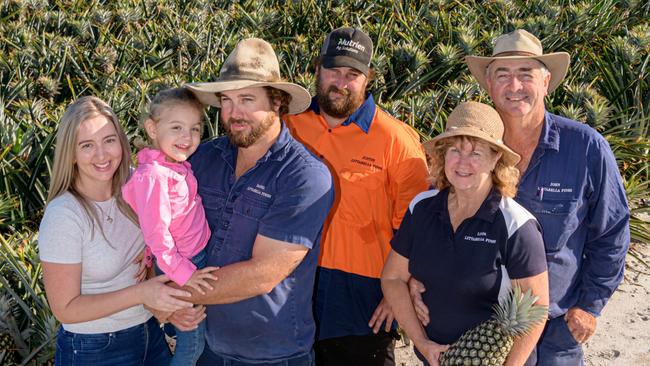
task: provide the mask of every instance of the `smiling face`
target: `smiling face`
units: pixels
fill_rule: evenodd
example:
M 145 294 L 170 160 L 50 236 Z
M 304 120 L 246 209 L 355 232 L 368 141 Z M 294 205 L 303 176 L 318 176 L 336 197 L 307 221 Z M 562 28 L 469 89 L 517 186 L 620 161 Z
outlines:
M 202 123 L 201 116 L 201 111 L 189 104 L 185 103 L 174 103 L 168 106 L 165 106 L 157 121 L 150 119 L 146 120 L 144 126 L 154 146 L 165 154 L 168 161 L 177 162 L 182 162 L 188 159 L 191 154 L 196 150 L 200 142 Z
M 100 115 L 84 121 L 79 125 L 75 148 L 75 162 L 78 172 L 76 184 L 79 187 L 86 188 L 93 187 L 93 189 L 104 188 L 108 188 L 110 192 L 113 177 L 122 160 L 123 152 L 117 132 L 112 122 L 105 116 Z
M 520 118 L 528 116 L 544 116 L 544 98 L 548 92 L 548 87 L 551 77 L 549 73 L 542 71 L 542 64 L 538 61 L 531 59 L 517 59 L 513 60 L 497 59 L 488 66 L 487 73 L 487 90 L 493 101 L 496 109 L 504 120 L 511 118 Z
M 492 184 L 491 173 L 502 154 L 493 150 L 488 143 L 477 140 L 472 141 L 464 137 L 454 138 L 453 142 L 446 148 L 444 158 L 444 171 L 447 179 L 456 192 L 462 192 L 466 193 L 481 192 L 490 188 Z
M 278 115 L 280 106 L 279 102 L 275 103 L 271 102 L 266 90 L 262 87 L 253 87 L 220 92 L 220 118 L 230 140 L 233 145 L 243 148 L 250 147 L 262 139 L 267 140 L 279 134 L 280 128 L 279 117 Z
M 317 101 L 320 108 L 324 113 L 336 118 L 345 118 L 350 115 L 362 105 L 365 99 L 365 94 L 367 83 L 367 78 L 364 74 L 357 70 L 349 67 L 342 67 L 326 68 L 320 65 L 316 75 Z

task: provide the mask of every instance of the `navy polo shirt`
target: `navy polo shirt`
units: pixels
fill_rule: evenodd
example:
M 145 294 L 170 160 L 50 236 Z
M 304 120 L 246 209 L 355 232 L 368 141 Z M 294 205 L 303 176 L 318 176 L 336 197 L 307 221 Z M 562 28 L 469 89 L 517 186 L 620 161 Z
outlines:
M 629 213 L 625 192 L 615 158 L 606 140 L 590 126 L 547 112 L 539 141 L 529 164 L 520 181 L 516 200 L 536 217 L 542 228 L 549 270 L 550 302 L 549 310 L 551 318 L 562 316 L 570 307 L 577 306 L 597 316 L 622 280 L 626 253 L 630 242 Z
M 509 279 L 526 278 L 547 271 L 542 236 L 537 222 L 532 215 L 512 199 L 502 197 L 498 190 L 493 189 L 473 217 L 464 220 L 453 233 L 448 211 L 448 189 L 439 192 L 435 190 L 420 193 L 413 199 L 398 231 L 391 242 L 394 251 L 409 259 L 409 273 L 425 285 L 426 290 L 423 294 L 423 301 L 429 307 L 430 321 L 425 330 L 430 339 L 440 344 L 452 344 L 465 332 L 493 316 L 492 306 L 509 290 Z
M 221 267 L 250 259 L 255 238 L 259 235 L 309 248 L 309 252 L 296 269 L 283 280 L 269 293 L 233 303 L 207 306 L 207 321 L 206 340 L 212 351 L 233 359 L 253 363 L 279 361 L 310 353 L 314 339 L 315 327 L 312 311 L 312 295 L 322 227 L 333 201 L 332 178 L 326 166 L 291 136 L 284 124 L 278 139 L 254 167 L 237 179 L 235 175 L 237 148 L 224 136 L 202 144 L 191 158 L 191 162 L 212 234 L 207 247 L 208 254 L 207 265 Z

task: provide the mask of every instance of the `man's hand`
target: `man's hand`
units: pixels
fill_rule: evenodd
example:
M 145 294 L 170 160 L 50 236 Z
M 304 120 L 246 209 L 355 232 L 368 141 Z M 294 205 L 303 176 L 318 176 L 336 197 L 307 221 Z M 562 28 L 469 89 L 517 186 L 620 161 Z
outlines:
M 136 274 L 133 276 L 136 278 L 136 282 L 138 283 L 144 281 L 147 277 L 147 262 L 145 258 L 145 253 L 146 249 L 144 249 L 134 258 L 133 263 L 139 264 L 138 265 L 138 270 Z
M 390 332 L 394 316 L 390 305 L 386 302 L 384 297 L 381 301 L 375 310 L 369 322 L 369 327 L 373 328 L 373 333 L 377 334 L 381 328 L 382 322 L 383 324 L 385 320 L 385 326 L 384 328 L 387 333 Z
M 577 307 L 571 307 L 565 315 L 565 320 L 571 333 L 578 343 L 584 343 L 592 336 L 596 329 L 596 318 L 591 314 Z
M 197 305 L 192 308 L 183 309 L 176 311 L 166 319 L 175 326 L 178 330 L 185 331 L 195 330 L 198 326 L 198 324 L 206 318 L 205 310 L 205 306 L 201 305 Z
M 423 283 L 411 277 L 408 282 L 409 291 L 412 302 L 417 316 L 419 320 L 422 324 L 424 326 L 428 325 L 429 321 L 429 309 L 424 303 L 422 299 L 422 293 L 426 291 Z

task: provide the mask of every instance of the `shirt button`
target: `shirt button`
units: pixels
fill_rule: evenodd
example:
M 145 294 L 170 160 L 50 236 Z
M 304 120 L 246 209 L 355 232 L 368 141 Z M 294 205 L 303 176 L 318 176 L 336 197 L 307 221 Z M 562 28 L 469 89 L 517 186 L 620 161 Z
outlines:
M 328 132 L 331 133 L 332 131 L 331 127 L 329 130 L 328 128 Z

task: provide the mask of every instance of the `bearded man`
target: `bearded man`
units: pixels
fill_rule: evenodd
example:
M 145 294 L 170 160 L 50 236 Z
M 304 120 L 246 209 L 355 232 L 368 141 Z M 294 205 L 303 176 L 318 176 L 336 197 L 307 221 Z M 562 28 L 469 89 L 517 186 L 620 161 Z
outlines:
M 380 276 L 386 259 L 390 251 L 390 240 L 400 224 L 409 203 L 416 194 L 427 189 L 426 177 L 427 171 L 425 156 L 416 131 L 406 124 L 394 118 L 375 104 L 372 96 L 366 90 L 373 73 L 370 65 L 373 52 L 373 43 L 367 34 L 356 28 L 337 28 L 327 36 L 315 65 L 317 92 L 308 110 L 298 115 L 287 116 L 286 122 L 293 135 L 326 163 L 334 177 L 336 196 L 334 206 L 325 224 L 315 286 L 314 301 L 317 326 L 316 361 L 317 365 L 394 365 L 394 340 L 396 336 L 391 309 L 383 299 L 380 283 Z
M 308 366 L 314 363 L 313 346 L 315 327 L 311 306 L 314 279 L 322 227 L 333 200 L 332 179 L 326 166 L 291 136 L 281 120 L 284 114 L 302 112 L 309 105 L 310 95 L 303 87 L 281 80 L 277 57 L 270 44 L 260 39 L 252 38 L 241 41 L 225 61 L 217 81 L 185 85 L 204 103 L 220 108 L 220 120 L 228 135 L 201 144 L 190 160 L 198 182 L 198 192 L 202 199 L 212 234 L 207 249 L 207 265 L 221 267 L 212 272 L 219 279 L 211 282 L 212 290 L 201 293 L 193 291 L 190 302 L 207 305 L 206 346 L 198 365 L 279 365 Z M 173 313 L 169 319 L 179 328 L 191 328 L 201 320 L 203 307 Z

